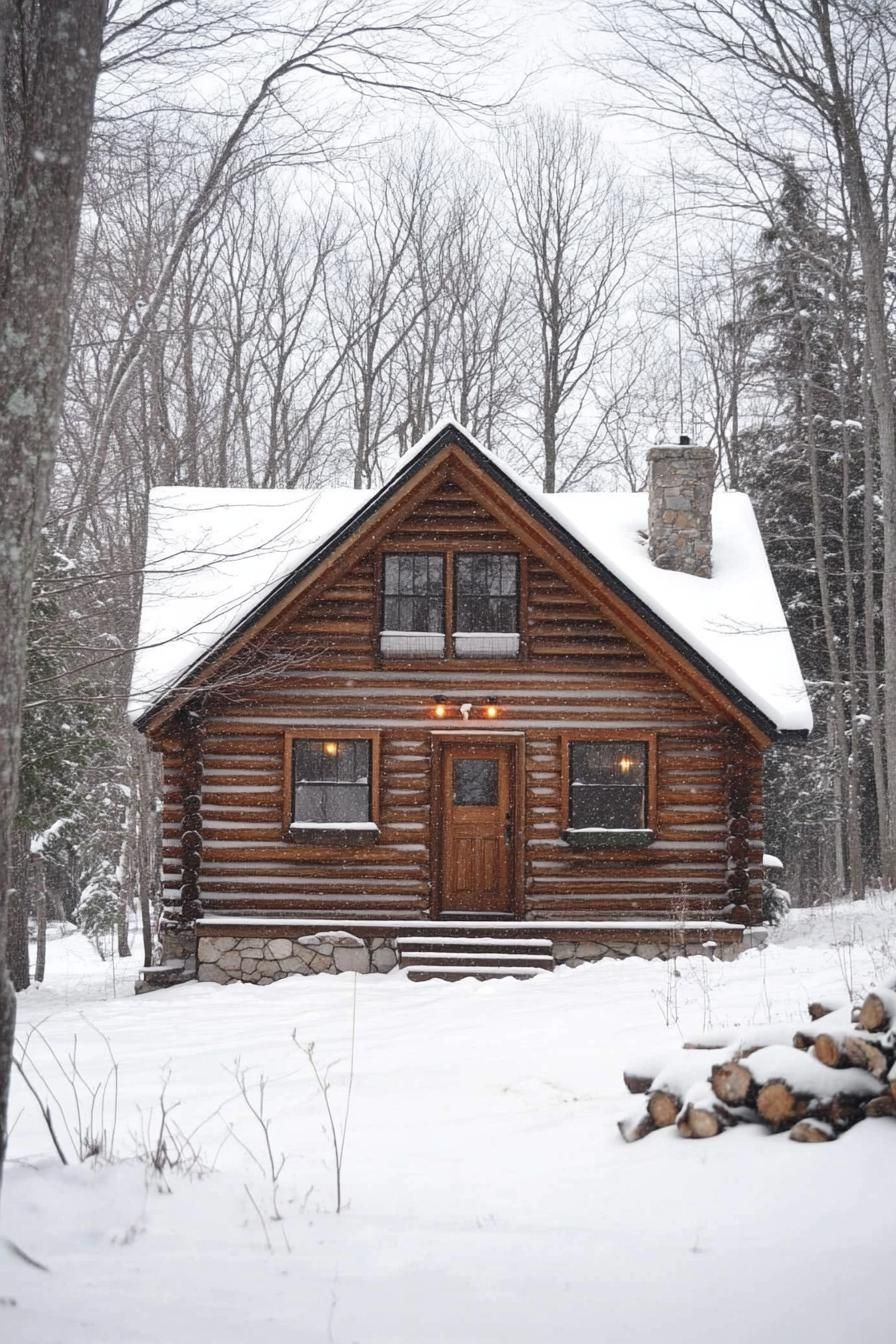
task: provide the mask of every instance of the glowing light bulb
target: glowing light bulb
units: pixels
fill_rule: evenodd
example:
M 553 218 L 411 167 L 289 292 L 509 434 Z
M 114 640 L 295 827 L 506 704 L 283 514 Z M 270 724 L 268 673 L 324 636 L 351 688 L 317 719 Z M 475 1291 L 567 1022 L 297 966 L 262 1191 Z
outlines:
M 619 769 L 622 773 L 626 773 L 630 771 L 634 764 L 633 759 L 624 756 L 619 759 L 618 764 Z
M 488 704 L 485 709 L 485 717 L 492 719 L 498 718 L 498 707 L 493 704 Z
M 441 703 L 437 703 L 434 708 L 434 716 L 437 718 L 442 719 L 446 717 L 447 711 L 445 704 Z
M 338 753 L 338 743 L 334 741 L 326 741 L 323 745 L 323 749 L 326 754 L 331 757 L 335 757 Z

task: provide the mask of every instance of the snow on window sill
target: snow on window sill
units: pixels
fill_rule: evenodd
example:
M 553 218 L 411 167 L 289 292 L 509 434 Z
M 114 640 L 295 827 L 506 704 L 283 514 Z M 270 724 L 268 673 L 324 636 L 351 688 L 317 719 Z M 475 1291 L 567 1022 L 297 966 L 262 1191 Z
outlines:
M 640 828 L 630 829 L 616 828 L 568 828 L 561 833 L 561 839 L 572 848 L 587 850 L 600 849 L 622 849 L 645 848 L 652 844 L 656 838 L 654 830 Z
M 288 829 L 287 838 L 290 842 L 301 845 L 325 845 L 341 847 L 355 847 L 373 844 L 379 839 L 379 828 L 375 822 L 366 822 L 338 823 L 330 822 L 293 822 Z
M 444 656 L 445 644 L 444 633 L 382 630 L 380 634 L 380 651 L 382 655 L 387 656 L 438 658 Z
M 454 637 L 455 654 L 459 657 L 517 657 L 519 652 L 519 633 L 473 632 L 455 632 Z

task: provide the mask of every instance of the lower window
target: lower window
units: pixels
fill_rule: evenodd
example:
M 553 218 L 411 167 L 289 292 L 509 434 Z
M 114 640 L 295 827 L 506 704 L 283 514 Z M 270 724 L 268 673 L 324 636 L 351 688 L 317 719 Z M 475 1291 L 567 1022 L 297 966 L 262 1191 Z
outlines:
M 340 738 L 295 738 L 293 742 L 293 798 L 292 825 L 299 827 L 372 828 L 371 791 L 372 742 L 368 739 Z
M 634 831 L 647 828 L 647 743 L 643 741 L 573 741 L 569 743 L 569 827 L 571 831 L 592 830 Z

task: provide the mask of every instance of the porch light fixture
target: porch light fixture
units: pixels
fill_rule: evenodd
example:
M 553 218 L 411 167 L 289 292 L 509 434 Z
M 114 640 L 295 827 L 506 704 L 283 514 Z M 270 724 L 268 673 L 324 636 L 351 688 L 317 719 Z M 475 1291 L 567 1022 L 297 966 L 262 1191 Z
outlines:
M 433 697 L 434 703 L 434 708 L 433 713 L 435 718 L 443 719 L 447 716 L 448 710 L 445 695 L 438 694 Z
M 484 708 L 484 716 L 489 719 L 497 719 L 499 712 L 499 708 L 497 703 L 493 697 L 489 697 Z

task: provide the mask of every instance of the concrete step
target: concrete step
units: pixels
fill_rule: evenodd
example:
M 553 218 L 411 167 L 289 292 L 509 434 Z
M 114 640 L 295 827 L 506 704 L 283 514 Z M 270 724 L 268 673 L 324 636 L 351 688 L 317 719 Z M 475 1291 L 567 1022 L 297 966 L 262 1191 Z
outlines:
M 402 947 L 400 954 L 401 965 L 408 968 L 426 963 L 440 964 L 496 966 L 509 967 L 530 967 L 552 971 L 554 967 L 553 957 L 547 954 L 500 951 L 486 951 L 479 949 L 444 949 L 435 946 L 413 950 Z
M 395 940 L 400 956 L 433 949 L 455 952 L 462 956 L 471 953 L 490 954 L 504 952 L 517 956 L 545 957 L 552 959 L 552 941 L 548 939 L 530 939 L 491 937 L 459 937 L 434 934 L 424 937 L 400 937 Z
M 532 966 L 512 966 L 484 965 L 480 963 L 471 962 L 467 964 L 424 964 L 407 967 L 407 979 L 413 981 L 423 981 L 435 979 L 454 981 L 466 978 L 474 978 L 481 981 L 500 978 L 528 979 L 548 973 L 548 968 Z
M 195 979 L 196 971 L 195 957 L 184 960 L 172 959 L 161 964 L 142 968 L 140 978 L 135 982 L 134 991 L 137 995 L 187 982 Z
M 405 970 L 409 979 L 417 981 L 432 979 L 457 980 L 467 977 L 483 980 L 491 978 L 507 978 L 528 979 L 554 970 L 551 939 L 537 937 L 475 936 L 450 930 L 444 934 L 433 932 L 426 936 L 404 936 L 396 939 L 400 967 Z

